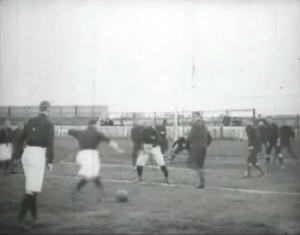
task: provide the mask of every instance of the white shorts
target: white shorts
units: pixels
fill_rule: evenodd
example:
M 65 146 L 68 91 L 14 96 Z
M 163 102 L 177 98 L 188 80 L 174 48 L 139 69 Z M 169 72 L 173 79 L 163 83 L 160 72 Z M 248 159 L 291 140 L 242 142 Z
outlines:
M 46 148 L 29 146 L 26 146 L 22 156 L 22 164 L 26 181 L 25 187 L 26 191 L 34 192 L 39 193 L 37 192 L 41 192 L 43 184 L 45 170 L 46 162 Z
M 77 154 L 76 158 L 76 162 L 80 165 L 80 168 L 78 174 L 80 176 L 82 176 L 86 178 L 91 178 L 98 177 L 100 174 L 101 165 L 100 158 L 100 153 L 96 150 L 80 150 Z
M 0 161 L 4 161 L 11 160 L 12 156 L 12 145 L 10 144 L 0 144 Z
M 137 166 L 145 166 L 149 158 L 153 156 L 158 166 L 164 166 L 165 164 L 164 157 L 161 151 L 161 150 L 160 146 L 152 147 L 152 145 L 144 144 L 143 145 L 143 149 L 138 157 L 137 162 Z

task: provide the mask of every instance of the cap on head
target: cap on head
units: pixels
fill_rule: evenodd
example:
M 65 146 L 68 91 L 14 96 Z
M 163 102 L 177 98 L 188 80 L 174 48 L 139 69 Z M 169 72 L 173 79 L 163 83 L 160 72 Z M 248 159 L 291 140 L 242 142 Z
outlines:
M 47 101 L 42 101 L 39 106 L 39 111 L 42 112 L 47 112 L 51 106 L 51 104 Z

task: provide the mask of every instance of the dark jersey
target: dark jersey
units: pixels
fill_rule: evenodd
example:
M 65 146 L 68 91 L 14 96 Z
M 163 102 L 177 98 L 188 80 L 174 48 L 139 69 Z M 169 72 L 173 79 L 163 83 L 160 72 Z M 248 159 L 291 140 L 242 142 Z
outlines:
M 134 126 L 131 130 L 131 139 L 133 142 L 140 143 L 141 141 L 142 131 L 142 127 L 140 126 Z
M 145 127 L 144 129 L 143 127 L 142 136 L 142 143 L 148 144 L 152 144 L 154 148 L 155 147 L 158 146 L 160 142 L 160 139 L 159 134 L 154 128 L 150 127 Z
M 268 127 L 268 142 L 272 144 L 276 144 L 279 136 L 279 129 L 277 124 L 273 123 L 271 124 L 269 124 Z
M 190 148 L 190 143 L 183 137 L 181 137 L 175 141 L 172 146 L 173 149 L 176 145 L 177 147 L 178 148 Z
M 102 133 L 98 131 L 95 127 L 88 127 L 84 130 L 70 130 L 68 131 L 68 135 L 73 136 L 78 142 L 80 150 L 87 150 L 98 149 L 99 146 L 101 142 L 105 142 L 109 143 L 110 139 Z
M 248 147 L 254 147 L 254 150 L 259 150 L 260 148 L 260 143 L 259 136 L 257 130 L 252 126 L 250 125 L 246 127 L 246 131 L 248 140 Z
M 268 128 L 267 124 L 263 123 L 263 125 L 259 126 L 258 127 L 259 136 L 262 143 L 267 143 L 268 141 Z
M 280 144 L 281 146 L 285 146 L 289 145 L 290 141 L 290 139 L 295 137 L 295 134 L 291 127 L 290 127 L 286 125 L 285 125 L 281 127 L 280 127 L 279 131 Z
M 46 115 L 42 114 L 40 114 L 36 117 L 31 119 L 25 124 L 20 137 L 20 143 L 19 147 L 23 146 L 25 141 L 27 146 L 34 146 L 38 147 L 47 148 L 47 152 L 46 154 L 48 163 L 52 163 L 54 155 L 53 149 L 54 141 L 54 126 L 49 120 Z
M 211 143 L 212 139 L 211 135 L 209 131 L 207 131 L 207 145 L 208 147 Z
M 1 128 L 0 133 L 0 144 L 7 144 L 11 142 L 11 129 L 9 128 Z
M 167 135 L 167 131 L 165 126 L 163 125 L 157 125 L 155 128 L 159 134 L 161 139 L 166 139 Z

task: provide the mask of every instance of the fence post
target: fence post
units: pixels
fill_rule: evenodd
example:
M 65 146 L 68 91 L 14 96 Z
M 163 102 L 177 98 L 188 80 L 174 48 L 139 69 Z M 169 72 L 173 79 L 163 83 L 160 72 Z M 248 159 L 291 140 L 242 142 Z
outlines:
M 154 112 L 154 126 L 156 126 L 156 112 Z
M 75 104 L 75 117 L 78 117 L 78 108 Z
M 296 121 L 297 135 L 299 138 L 300 134 L 300 125 L 299 127 L 300 124 L 299 120 L 300 122 L 299 118 L 300 119 L 299 115 L 296 115 Z
M 253 123 L 255 126 L 256 115 L 256 111 L 257 110 L 253 109 Z
M 10 119 L 11 117 L 11 106 L 8 106 L 8 115 Z

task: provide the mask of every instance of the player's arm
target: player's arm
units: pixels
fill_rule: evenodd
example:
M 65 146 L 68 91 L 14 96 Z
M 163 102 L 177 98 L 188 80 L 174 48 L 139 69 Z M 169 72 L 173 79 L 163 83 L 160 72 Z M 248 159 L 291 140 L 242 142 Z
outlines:
M 172 144 L 172 148 L 176 148 L 175 147 L 179 142 L 180 138 L 178 139 Z
M 78 139 L 79 135 L 81 132 L 82 131 L 71 129 L 69 130 L 68 131 L 68 135 L 74 137 L 76 139 Z
M 210 146 L 212 139 L 211 135 L 209 131 L 207 131 L 207 146 Z
M 52 123 L 50 123 L 48 133 L 47 149 L 46 154 L 47 160 L 47 164 L 52 164 L 54 156 L 54 139 L 55 135 L 54 126 Z
M 100 140 L 105 142 L 117 152 L 123 153 L 124 151 L 121 149 L 116 141 L 114 141 L 110 138 L 104 134 L 100 132 L 97 134 L 99 134 L 99 138 Z
M 136 132 L 138 131 L 136 127 L 133 127 L 131 130 L 131 140 L 134 142 L 138 140 L 137 133 Z
M 253 134 L 251 129 L 250 128 L 252 127 L 247 127 L 246 130 L 246 132 L 248 140 L 248 149 L 251 150 L 254 148 L 253 138 Z
M 280 129 L 277 124 L 274 124 L 274 130 L 275 136 L 277 139 L 276 138 L 277 146 L 281 145 L 280 144 Z

